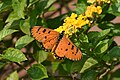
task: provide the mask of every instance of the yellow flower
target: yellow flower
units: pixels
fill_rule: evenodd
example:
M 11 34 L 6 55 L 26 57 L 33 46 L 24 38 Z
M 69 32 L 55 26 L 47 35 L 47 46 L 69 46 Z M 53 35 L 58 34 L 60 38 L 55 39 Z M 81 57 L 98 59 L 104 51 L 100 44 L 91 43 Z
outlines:
M 85 16 L 81 14 L 81 16 L 80 14 L 78 18 L 77 19 L 77 23 L 76 26 L 75 24 L 76 28 L 80 28 L 85 25 L 89 23 L 89 21 L 86 16 Z
M 86 16 L 81 15 L 77 17 L 77 14 L 73 13 L 72 13 L 70 17 L 67 17 L 64 21 L 63 25 L 56 29 L 54 30 L 60 33 L 63 31 L 65 31 L 64 34 L 68 36 L 73 35 L 71 34 L 76 33 L 78 27 L 79 28 L 80 28 L 85 25 L 89 23 L 89 21 Z
M 112 1 L 110 0 L 100 0 L 105 3 L 110 3 Z
M 75 24 L 78 22 L 76 22 L 77 14 L 73 13 L 72 13 L 70 17 L 67 17 L 64 21 L 63 26 L 61 26 L 58 28 L 54 30 L 60 33 L 63 31 L 65 31 L 65 34 L 69 36 L 70 35 L 71 35 L 76 32 Z
M 88 6 L 86 11 L 85 14 L 87 17 L 91 17 L 92 18 L 93 17 L 93 13 L 101 14 L 102 10 L 103 9 L 99 6 L 95 7 L 94 5 L 89 5 L 91 6 Z
M 65 30 L 63 26 L 58 27 L 60 28 L 58 28 L 54 30 L 60 33 Z
M 95 11 L 95 6 L 93 5 L 89 6 L 88 6 L 86 11 L 85 14 L 87 17 L 92 17 L 93 11 Z
M 102 13 L 102 8 L 99 6 L 97 6 L 97 13 L 100 14 Z
M 110 3 L 112 1 L 110 0 L 87 0 L 87 2 L 92 4 L 96 2 L 100 4 L 101 2 L 106 3 Z
M 81 15 L 77 16 L 78 15 L 74 13 L 73 12 L 69 18 L 68 16 L 65 20 L 64 18 L 64 22 L 63 25 L 56 29 L 54 30 L 60 33 L 63 31 L 64 31 L 64 34 L 68 36 L 73 35 L 71 34 L 76 33 L 77 29 L 80 28 L 85 25 L 90 23 L 91 22 L 87 19 L 89 18 L 93 18 L 93 16 L 94 18 L 93 13 L 101 14 L 102 12 L 102 8 L 99 6 L 92 5 L 88 6 L 84 16 L 82 13 Z
M 95 0 L 87 0 L 87 3 L 92 3 L 92 4 L 97 1 Z

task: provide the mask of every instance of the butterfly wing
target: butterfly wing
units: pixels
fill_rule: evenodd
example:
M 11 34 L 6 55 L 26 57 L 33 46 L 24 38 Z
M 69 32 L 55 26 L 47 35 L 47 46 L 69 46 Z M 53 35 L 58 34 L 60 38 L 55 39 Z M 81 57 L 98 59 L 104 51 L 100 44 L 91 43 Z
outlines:
M 52 49 L 58 40 L 59 33 L 51 29 L 43 28 L 39 26 L 35 26 L 31 29 L 33 30 L 31 31 L 34 38 L 40 42 L 41 42 L 44 48 L 47 49 Z
M 55 50 L 55 55 L 59 57 L 60 58 L 66 57 L 67 58 L 71 60 L 80 60 L 82 56 L 82 54 L 80 50 L 72 43 L 70 39 L 65 37 L 64 35 L 63 37 L 58 44 Z
M 55 53 L 57 57 L 64 58 L 65 57 L 70 59 L 71 60 L 80 60 L 82 56 L 82 54 L 80 50 L 72 43 L 70 39 L 65 37 L 66 36 L 61 37 L 63 38 L 59 40 L 59 43 L 58 41 L 59 37 L 59 33 L 51 29 L 43 28 L 39 26 L 34 26 L 32 29 L 32 34 L 35 39 L 42 43 L 43 47 L 46 49 L 52 49 Z

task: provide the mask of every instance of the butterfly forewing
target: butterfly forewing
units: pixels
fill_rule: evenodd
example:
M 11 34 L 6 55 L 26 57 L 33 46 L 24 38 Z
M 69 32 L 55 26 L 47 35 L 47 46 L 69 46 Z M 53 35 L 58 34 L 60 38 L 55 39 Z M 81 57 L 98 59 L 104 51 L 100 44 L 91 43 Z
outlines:
M 66 38 L 65 35 L 60 41 L 57 46 L 55 52 L 56 55 L 61 58 L 65 57 L 71 60 L 80 60 L 82 56 L 82 54 L 80 50 L 71 42 L 72 41 L 68 39 L 70 38 Z
M 40 42 L 41 42 L 44 48 L 47 49 L 52 49 L 54 45 L 55 45 L 58 39 L 59 33 L 51 29 L 43 28 L 39 26 L 35 26 L 31 29 L 33 30 L 31 31 L 34 38 Z

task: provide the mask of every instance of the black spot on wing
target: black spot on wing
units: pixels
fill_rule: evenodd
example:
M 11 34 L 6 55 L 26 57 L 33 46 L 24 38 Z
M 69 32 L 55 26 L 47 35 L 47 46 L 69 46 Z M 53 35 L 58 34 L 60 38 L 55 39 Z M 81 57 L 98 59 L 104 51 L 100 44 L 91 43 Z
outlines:
M 51 31 L 48 31 L 49 34 Z
M 44 34 L 46 31 L 46 29 L 44 29 L 43 32 Z
M 67 44 L 70 45 L 70 42 Z
M 77 54 L 76 52 L 75 55 Z
M 48 36 L 43 37 L 46 39 L 47 37 Z
M 65 49 L 65 51 L 68 51 L 68 49 Z
M 73 50 L 74 48 L 73 44 L 71 49 Z
M 71 53 L 74 54 L 74 52 Z
M 37 34 L 41 28 L 40 26 L 36 32 Z M 39 34 L 40 34 L 40 33 L 39 32 Z
M 78 47 L 76 50 L 76 53 L 78 53 Z

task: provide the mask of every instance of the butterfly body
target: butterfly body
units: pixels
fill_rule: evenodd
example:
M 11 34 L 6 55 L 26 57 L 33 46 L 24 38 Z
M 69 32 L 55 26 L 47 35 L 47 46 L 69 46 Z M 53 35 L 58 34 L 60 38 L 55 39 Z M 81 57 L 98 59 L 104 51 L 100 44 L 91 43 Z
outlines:
M 65 57 L 71 60 L 80 60 L 82 56 L 82 54 L 80 50 L 71 42 L 71 40 L 64 35 L 64 32 L 60 33 L 57 32 L 51 29 L 45 28 L 43 28 L 39 26 L 34 26 L 32 29 L 32 34 L 35 39 L 42 43 L 43 47 L 47 50 L 51 50 L 56 54 L 54 55 L 58 58 L 63 58 Z

